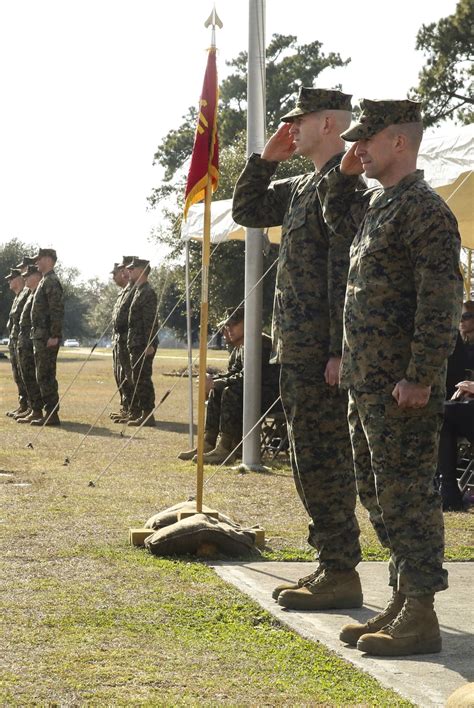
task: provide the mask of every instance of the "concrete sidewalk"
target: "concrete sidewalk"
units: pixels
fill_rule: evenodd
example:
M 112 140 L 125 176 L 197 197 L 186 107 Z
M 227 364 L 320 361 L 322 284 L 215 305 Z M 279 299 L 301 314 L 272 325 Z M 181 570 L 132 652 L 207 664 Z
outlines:
M 351 663 L 375 677 L 382 684 L 422 707 L 444 706 L 447 698 L 453 691 L 467 682 L 474 682 L 474 594 L 474 563 L 447 563 L 450 588 L 436 595 L 436 607 L 443 638 L 443 651 L 439 654 L 394 659 L 371 657 L 341 643 L 338 638 L 340 627 L 348 621 L 364 621 L 385 606 L 391 592 L 387 585 L 387 564 L 378 562 L 363 562 L 358 567 L 364 592 L 364 607 L 358 610 L 315 612 L 301 612 L 286 610 L 278 605 L 271 597 L 272 588 L 284 581 L 293 581 L 315 570 L 315 563 L 260 562 L 244 563 L 220 563 L 211 564 L 219 576 L 250 596 L 285 625 L 311 641 L 319 641 Z

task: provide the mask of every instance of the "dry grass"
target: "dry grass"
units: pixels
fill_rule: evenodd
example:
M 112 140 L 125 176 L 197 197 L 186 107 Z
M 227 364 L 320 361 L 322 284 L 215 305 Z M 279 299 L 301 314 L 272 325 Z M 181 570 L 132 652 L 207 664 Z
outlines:
M 85 441 L 83 436 L 114 393 L 110 356 L 100 354 L 87 364 L 61 405 L 62 428 L 38 430 L 1 418 L 0 494 L 2 502 L 0 517 L 0 570 L 4 608 L 3 678 L 0 682 L 0 703 L 8 705 L 219 705 L 407 705 L 338 658 L 283 629 L 258 607 L 218 579 L 207 567 L 192 561 L 159 560 L 127 545 L 128 527 L 141 525 L 150 514 L 184 499 L 195 491 L 195 467 L 176 459 L 177 451 L 187 447 L 187 381 L 162 375 L 183 365 L 184 353 L 162 351 L 154 366 L 157 397 L 174 385 L 174 390 L 158 412 L 158 428 L 142 430 L 130 444 L 108 417 L 110 405 Z M 310 559 L 311 553 L 305 542 L 306 522 L 288 467 L 281 463 L 271 474 L 245 474 L 209 468 L 203 501 L 245 524 L 262 523 L 274 557 Z M 449 556 L 459 558 L 472 557 L 473 514 L 451 514 L 447 519 Z M 59 364 L 60 390 L 64 391 L 77 372 L 84 357 L 80 352 L 63 352 Z M 15 405 L 8 361 L 0 360 L 1 411 Z M 371 528 L 360 513 L 365 557 L 382 557 Z M 211 353 L 225 365 L 225 352 Z

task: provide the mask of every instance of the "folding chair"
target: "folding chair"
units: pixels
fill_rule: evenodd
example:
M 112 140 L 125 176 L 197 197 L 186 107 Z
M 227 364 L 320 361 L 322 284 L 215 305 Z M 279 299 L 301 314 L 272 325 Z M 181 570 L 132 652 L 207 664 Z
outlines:
M 283 411 L 277 409 L 267 414 L 262 423 L 261 438 L 261 451 L 262 455 L 269 455 L 272 460 L 280 453 L 288 451 L 288 438 L 286 420 Z

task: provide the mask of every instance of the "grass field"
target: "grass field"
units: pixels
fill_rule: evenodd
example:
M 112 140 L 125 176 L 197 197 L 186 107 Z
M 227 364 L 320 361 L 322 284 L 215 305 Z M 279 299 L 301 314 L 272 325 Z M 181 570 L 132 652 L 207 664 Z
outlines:
M 408 704 L 326 650 L 291 633 L 235 589 L 224 584 L 205 564 L 189 559 L 158 559 L 141 550 L 128 547 L 128 527 L 140 526 L 151 514 L 185 499 L 195 491 L 195 465 L 176 460 L 176 452 L 187 447 L 187 380 L 164 375 L 185 365 L 185 352 L 164 350 L 155 361 L 157 401 L 166 390 L 174 388 L 157 413 L 157 428 L 141 430 L 131 442 L 107 416 L 115 407 L 110 351 L 98 352 L 83 369 L 61 404 L 62 428 L 37 430 L 1 415 L 0 490 L 0 581 L 2 589 L 2 633 L 0 699 L 1 705 L 231 705 L 392 706 Z M 283 459 L 267 474 L 239 474 L 234 470 L 206 468 L 204 502 L 246 525 L 260 523 L 266 528 L 267 557 L 304 561 L 313 557 L 305 541 L 307 521 L 295 491 L 289 468 Z M 447 515 L 447 556 L 451 559 L 473 559 L 474 513 Z M 87 353 L 62 350 L 58 368 L 61 394 L 75 377 Z M 0 359 L 1 412 L 16 405 L 8 360 Z M 365 560 L 384 558 L 363 511 L 359 510 Z M 212 352 L 210 364 L 225 367 L 226 352 Z M 85 440 L 91 423 L 98 421 Z

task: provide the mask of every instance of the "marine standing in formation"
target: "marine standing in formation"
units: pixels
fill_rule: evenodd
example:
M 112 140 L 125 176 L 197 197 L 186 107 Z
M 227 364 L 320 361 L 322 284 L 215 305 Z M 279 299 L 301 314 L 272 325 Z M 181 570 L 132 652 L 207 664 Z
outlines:
M 351 96 L 338 91 L 302 87 L 296 108 L 282 119 L 285 123 L 268 142 L 261 156 L 253 153 L 236 185 L 233 203 L 233 219 L 246 227 L 282 226 L 282 232 L 276 284 L 273 330 L 277 359 L 281 364 L 280 392 L 287 420 L 292 469 L 297 490 L 311 520 L 309 527 L 309 543 L 317 549 L 319 565 L 315 572 L 292 585 L 287 584 L 276 587 L 272 596 L 287 608 L 318 610 L 332 608 L 358 607 L 363 604 L 359 577 L 355 568 L 360 560 L 359 529 L 355 513 L 356 492 L 347 419 L 347 395 L 338 389 L 342 338 L 342 311 L 348 268 L 350 239 L 334 236 L 330 239 L 316 191 L 317 185 L 331 169 L 340 163 L 344 148 L 340 133 L 349 126 L 351 118 Z M 288 159 L 295 154 L 311 158 L 316 171 L 303 176 L 271 182 L 280 161 Z
M 352 244 L 344 314 L 344 342 L 340 384 L 349 388 L 349 420 L 359 494 L 382 544 L 391 550 L 389 581 L 394 593 L 387 609 L 365 624 L 351 624 L 342 628 L 340 639 L 373 655 L 399 655 L 438 652 L 441 648 L 441 638 L 434 606 L 434 594 L 447 588 L 447 571 L 443 569 L 444 531 L 441 499 L 433 484 L 444 399 L 447 357 L 454 347 L 464 289 L 459 266 L 460 242 L 456 219 L 444 201 L 428 186 L 416 164 L 423 131 L 419 104 L 411 101 L 361 101 L 362 114 L 358 123 L 341 136 L 354 144 L 344 157 L 339 168 L 332 169 L 319 186 L 326 220 L 337 235 L 346 231 L 355 237 Z M 383 188 L 355 192 L 360 173 L 378 180 Z
M 18 390 L 18 405 L 16 409 L 7 412 L 7 416 L 12 417 L 29 413 L 27 393 L 21 374 L 19 363 L 17 346 L 18 342 L 19 324 L 21 313 L 29 293 L 25 286 L 24 281 L 21 275 L 21 271 L 18 267 L 10 269 L 10 273 L 5 278 L 9 284 L 10 289 L 15 295 L 10 311 L 7 323 L 7 329 L 9 336 L 9 347 L 10 361 L 12 368 L 13 378 Z
M 42 277 L 34 293 L 31 309 L 31 336 L 33 343 L 36 377 L 39 386 L 44 407 L 44 417 L 30 421 L 32 425 L 43 425 L 56 426 L 60 424 L 58 413 L 59 405 L 58 383 L 56 377 L 56 365 L 58 352 L 61 341 L 64 312 L 64 304 L 63 289 L 54 269 L 57 258 L 55 249 L 41 248 L 33 258 Z
M 133 297 L 130 304 L 128 322 L 127 345 L 129 353 L 132 372 L 133 392 L 131 404 L 131 417 L 127 425 L 134 426 L 155 426 L 155 420 L 153 414 L 155 406 L 155 395 L 152 374 L 153 361 L 158 345 L 158 339 L 157 335 L 159 328 L 156 293 L 147 280 L 150 269 L 150 264 L 148 260 L 134 258 L 131 262 L 127 264 L 130 282 L 134 289 Z
M 18 346 L 18 355 L 21 374 L 27 393 L 28 405 L 28 412 L 16 418 L 18 423 L 30 423 L 37 420 L 42 420 L 43 416 L 42 412 L 43 404 L 41 393 L 36 377 L 33 343 L 31 336 L 31 311 L 35 292 L 42 276 L 36 265 L 28 265 L 22 274 L 27 289 L 29 293 L 22 311 L 19 323 Z
M 134 289 L 129 278 L 129 272 L 126 267 L 136 257 L 132 256 L 123 256 L 122 263 L 115 263 L 112 275 L 115 283 L 122 289 L 115 303 L 112 315 L 113 337 L 113 365 L 114 375 L 120 396 L 121 405 L 119 413 L 111 413 L 110 417 L 117 423 L 127 423 L 131 416 L 131 406 L 133 395 L 133 379 L 129 353 L 127 345 L 128 323 L 130 306 L 134 293 Z

